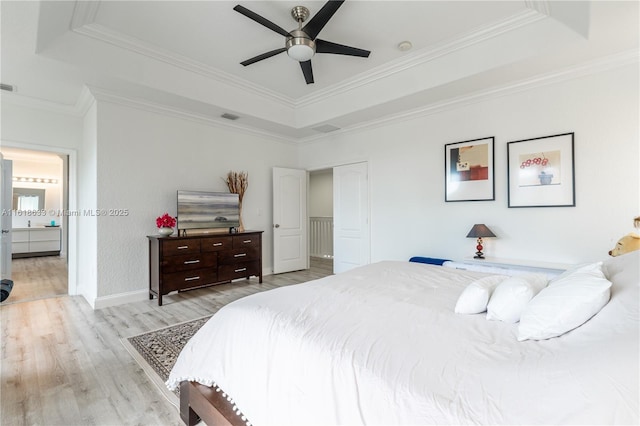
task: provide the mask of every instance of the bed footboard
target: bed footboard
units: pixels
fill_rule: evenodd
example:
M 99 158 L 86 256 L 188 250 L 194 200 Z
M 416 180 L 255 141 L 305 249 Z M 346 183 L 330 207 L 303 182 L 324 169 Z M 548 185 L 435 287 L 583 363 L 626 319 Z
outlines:
M 180 386 L 180 415 L 185 424 L 189 426 L 193 426 L 201 420 L 206 424 L 210 426 L 246 426 L 246 422 L 233 410 L 233 405 L 226 398 L 222 396 L 222 392 L 218 392 L 213 388 L 194 382 L 183 381 Z

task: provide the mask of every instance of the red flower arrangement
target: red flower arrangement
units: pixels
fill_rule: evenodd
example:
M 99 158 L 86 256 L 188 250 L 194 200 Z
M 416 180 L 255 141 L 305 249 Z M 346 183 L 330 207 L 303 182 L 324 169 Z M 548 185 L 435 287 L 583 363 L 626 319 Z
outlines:
M 167 213 L 164 214 L 156 219 L 156 224 L 158 228 L 160 228 L 167 227 L 172 228 L 176 226 L 176 219 Z

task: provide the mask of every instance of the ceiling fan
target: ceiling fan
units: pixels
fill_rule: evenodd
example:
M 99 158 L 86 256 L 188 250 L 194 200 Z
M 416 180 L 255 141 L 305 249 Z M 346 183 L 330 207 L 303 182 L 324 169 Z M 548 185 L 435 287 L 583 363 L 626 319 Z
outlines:
M 298 28 L 291 31 L 287 31 L 263 17 L 240 5 L 235 6 L 234 10 L 285 37 L 285 47 L 270 51 L 241 62 L 244 67 L 257 62 L 271 57 L 286 51 L 289 57 L 299 61 L 306 83 L 310 84 L 314 82 L 311 60 L 315 53 L 326 53 L 362 57 L 369 57 L 370 51 L 364 50 L 331 42 L 316 38 L 320 32 L 345 0 L 336 1 L 330 0 L 318 11 L 303 28 L 302 23 L 306 21 L 310 13 L 305 6 L 296 6 L 291 11 L 291 15 L 298 23 Z

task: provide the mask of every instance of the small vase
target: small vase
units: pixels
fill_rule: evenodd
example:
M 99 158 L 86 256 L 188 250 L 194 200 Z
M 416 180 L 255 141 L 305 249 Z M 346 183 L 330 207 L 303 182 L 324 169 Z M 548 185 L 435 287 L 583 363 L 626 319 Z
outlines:
M 168 236 L 172 235 L 174 231 L 173 228 L 169 227 L 161 227 L 160 229 L 159 227 L 158 233 L 162 236 Z

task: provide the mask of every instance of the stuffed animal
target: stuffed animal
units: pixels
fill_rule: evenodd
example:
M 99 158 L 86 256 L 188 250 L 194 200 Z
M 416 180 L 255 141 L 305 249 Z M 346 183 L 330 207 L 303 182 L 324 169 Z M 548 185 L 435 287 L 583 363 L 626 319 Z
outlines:
M 636 250 L 640 250 L 640 235 L 633 233 L 629 233 L 629 234 L 621 238 L 617 243 L 614 249 L 610 250 L 609 253 L 610 256 L 619 256 Z
M 636 250 L 640 250 L 640 235 L 633 233 L 629 233 L 629 234 L 621 238 L 617 243 L 614 249 L 610 250 L 609 253 L 610 256 L 619 256 Z M 640 229 L 640 216 L 634 218 L 634 226 L 636 229 Z

